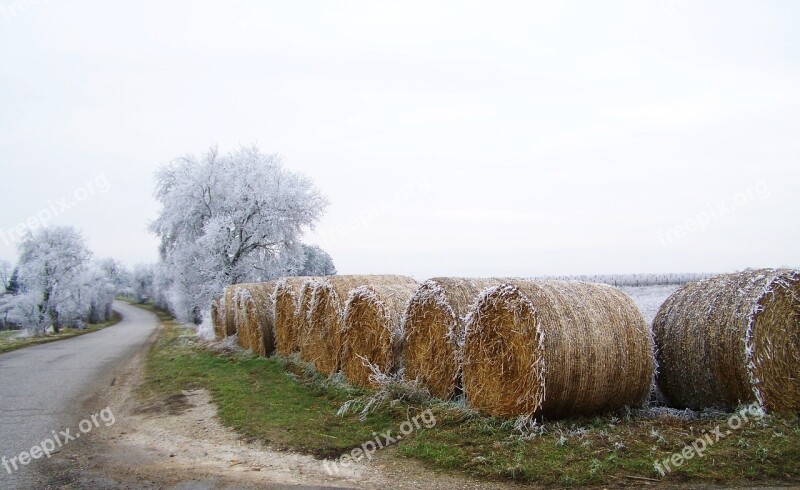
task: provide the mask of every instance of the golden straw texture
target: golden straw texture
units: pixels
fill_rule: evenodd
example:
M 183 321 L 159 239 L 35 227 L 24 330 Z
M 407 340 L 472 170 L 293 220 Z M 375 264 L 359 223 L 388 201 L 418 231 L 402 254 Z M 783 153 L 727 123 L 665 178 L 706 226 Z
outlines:
M 270 282 L 243 284 L 239 285 L 235 302 L 238 308 L 237 317 L 237 328 L 239 345 L 263 357 L 271 355 L 274 350 L 274 301 L 273 296 L 275 288 L 275 281 Z
M 760 269 L 718 276 L 707 280 L 688 284 L 671 295 L 660 309 L 653 322 L 659 367 L 658 384 L 663 393 L 676 406 L 696 409 L 714 406 L 732 408 L 742 403 L 759 402 L 764 408 L 774 411 L 800 411 L 800 288 L 800 271 L 787 269 Z
M 308 308 L 316 279 L 312 277 L 288 277 L 278 281 L 275 290 L 275 348 L 280 355 L 287 356 L 299 351 L 299 334 L 307 322 Z
M 432 396 L 445 400 L 452 399 L 461 388 L 461 348 L 464 338 L 464 323 L 470 308 L 484 289 L 501 284 L 502 279 L 436 278 L 425 281 L 410 299 L 403 323 L 404 333 L 403 362 L 405 379 L 417 382 L 428 389 Z
M 401 326 L 401 320 L 409 299 L 416 289 L 416 284 L 401 283 L 390 285 L 372 285 L 359 287 L 351 291 L 346 302 L 341 331 L 342 352 L 341 357 L 341 369 L 347 379 L 353 384 L 368 388 L 377 386 L 377 382 L 371 378 L 375 371 L 385 374 L 393 374 L 399 368 L 403 337 Z
M 338 371 L 340 365 L 341 345 L 341 333 L 345 302 L 351 290 L 362 286 L 399 285 L 404 284 L 415 285 L 416 281 L 408 277 L 389 275 L 355 275 L 353 276 L 332 276 L 320 278 L 312 296 L 309 313 L 309 321 L 305 331 L 300 337 L 304 339 L 300 347 L 301 357 L 308 362 L 313 363 L 318 372 L 328 376 Z
M 239 285 L 234 284 L 225 287 L 223 294 L 223 299 L 224 325 L 225 323 L 224 334 L 225 337 L 231 336 L 237 333 L 236 326 L 236 317 L 238 309 L 236 303 Z
M 654 371 L 653 342 L 651 333 L 632 299 L 614 287 L 573 281 L 530 281 L 514 280 L 486 290 L 481 296 L 467 318 L 463 362 L 464 391 L 471 406 L 494 416 L 540 415 L 546 418 L 560 418 L 575 415 L 591 415 L 642 403 L 650 392 Z

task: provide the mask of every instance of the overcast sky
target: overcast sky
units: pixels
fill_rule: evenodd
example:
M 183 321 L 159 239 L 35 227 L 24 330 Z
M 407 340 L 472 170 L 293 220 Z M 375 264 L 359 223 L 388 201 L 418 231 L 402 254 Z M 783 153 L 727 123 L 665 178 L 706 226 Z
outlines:
M 344 2 L 60 1 L 0 0 L 0 259 L 16 261 L 16 228 L 42 221 L 79 228 L 96 256 L 117 258 L 128 264 L 157 261 L 157 239 L 146 230 L 159 211 L 153 196 L 155 169 L 182 154 L 202 152 L 215 143 L 223 151 L 256 142 L 264 152 L 281 154 L 288 167 L 311 176 L 332 203 L 320 225 L 306 237 L 329 251 L 340 273 L 400 273 L 422 278 L 439 275 L 475 276 L 655 272 L 723 272 L 749 267 L 800 265 L 800 2 L 703 2 L 676 0 L 617 2 Z

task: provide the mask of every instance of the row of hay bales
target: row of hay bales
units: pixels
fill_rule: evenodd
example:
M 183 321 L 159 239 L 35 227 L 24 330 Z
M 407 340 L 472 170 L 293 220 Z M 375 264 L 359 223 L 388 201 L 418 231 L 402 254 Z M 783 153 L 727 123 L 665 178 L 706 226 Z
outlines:
M 238 333 L 239 344 L 263 355 L 297 353 L 325 376 L 340 371 L 355 385 L 374 386 L 376 373 L 403 373 L 404 378 L 422 384 L 437 398 L 450 399 L 464 392 L 469 405 L 496 416 L 538 415 L 550 418 L 594 414 L 643 403 L 650 395 L 658 359 L 658 383 L 663 393 L 679 407 L 733 406 L 753 400 L 772 410 L 800 410 L 798 342 L 800 319 L 800 272 L 783 270 L 762 270 L 730 275 L 687 285 L 667 300 L 654 321 L 655 338 L 632 299 L 612 286 L 571 281 L 435 278 L 420 284 L 404 276 L 342 276 L 285 278 L 276 282 L 228 286 L 223 296 L 212 304 L 212 313 L 218 338 Z

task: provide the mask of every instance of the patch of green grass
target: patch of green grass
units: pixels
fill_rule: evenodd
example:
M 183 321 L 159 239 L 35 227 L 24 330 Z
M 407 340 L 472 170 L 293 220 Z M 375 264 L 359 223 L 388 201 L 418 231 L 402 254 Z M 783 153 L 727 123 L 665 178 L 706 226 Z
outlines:
M 51 333 L 36 337 L 16 338 L 21 332 L 17 330 L 0 332 L 0 354 L 35 345 L 43 344 L 91 333 L 116 324 L 121 320 L 121 316 L 114 312 L 111 319 L 105 322 L 97 324 L 88 324 L 85 329 L 62 328 L 58 334 Z
M 169 397 L 194 388 L 208 389 L 217 405 L 221 422 L 245 436 L 280 447 L 325 458 L 336 457 L 390 429 L 396 432 L 403 420 L 430 408 L 437 419 L 435 428 L 419 430 L 397 444 L 400 456 L 418 459 L 435 469 L 463 472 L 482 479 L 508 480 L 552 486 L 636 485 L 650 479 L 669 483 L 728 484 L 739 482 L 800 482 L 800 425 L 797 419 L 769 415 L 761 421 L 753 421 L 707 448 L 702 457 L 694 457 L 662 477 L 653 464 L 665 460 L 717 426 L 726 429 L 727 416 L 691 421 L 663 416 L 654 420 L 621 414 L 540 424 L 521 432 L 512 421 L 481 416 L 452 404 L 418 400 L 411 396 L 381 404 L 362 419 L 356 414 L 337 415 L 337 410 L 348 400 L 368 398 L 373 393 L 351 387 L 337 378 L 323 378 L 295 359 L 257 358 L 250 354 L 209 351 L 189 330 L 168 321 L 148 359 L 144 395 Z
M 349 395 L 357 392 L 333 387 L 322 389 L 318 379 L 309 378 L 308 383 L 303 382 L 302 366 L 274 358 L 266 359 L 243 353 L 221 355 L 204 349 L 196 340 L 192 331 L 167 321 L 165 328 L 148 356 L 144 395 L 172 396 L 191 389 L 202 388 L 209 390 L 219 410 L 219 417 L 224 424 L 249 437 L 263 441 L 277 447 L 302 452 L 324 458 L 337 457 L 375 437 L 373 433 L 395 428 L 395 420 L 401 420 L 399 410 L 385 410 L 369 416 L 362 422 L 355 414 L 339 418 L 337 411 Z M 286 371 L 286 367 L 296 370 L 299 374 Z
M 557 486 L 596 485 L 647 478 L 668 482 L 722 483 L 778 480 L 796 482 L 800 479 L 800 439 L 796 435 L 798 419 L 770 416 L 716 442 L 705 450 L 702 457 L 695 456 L 661 475 L 654 464 L 679 453 L 703 434 L 712 432 L 716 426 L 726 428 L 727 416 L 712 419 L 687 421 L 671 418 L 654 420 L 631 418 L 608 423 L 608 419 L 581 419 L 543 425 L 541 434 L 529 440 L 512 437 L 502 421 L 483 418 L 434 431 L 425 432 L 400 448 L 405 455 L 423 460 L 435 467 L 462 469 L 476 476 L 509 479 Z M 749 440 L 750 448 L 743 449 L 737 445 L 738 438 Z M 778 427 L 784 427 L 782 436 L 774 436 Z

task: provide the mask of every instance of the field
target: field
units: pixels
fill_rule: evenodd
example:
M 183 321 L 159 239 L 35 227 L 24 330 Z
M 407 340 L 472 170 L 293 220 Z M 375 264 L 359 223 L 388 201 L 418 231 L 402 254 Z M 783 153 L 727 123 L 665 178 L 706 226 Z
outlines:
M 422 427 L 380 452 L 380 458 L 412 458 L 435 470 L 463 473 L 482 479 L 550 486 L 581 486 L 585 485 L 640 486 L 644 484 L 737 485 L 800 484 L 800 425 L 797 418 L 745 413 L 738 415 L 714 411 L 696 412 L 659 408 L 628 410 L 597 417 L 535 423 L 525 419 L 502 419 L 483 416 L 457 403 L 434 402 L 407 386 L 389 383 L 378 392 L 351 387 L 340 374 L 325 378 L 295 357 L 259 358 L 223 342 L 207 344 L 196 339 L 192 331 L 163 317 L 165 328 L 149 356 L 142 396 L 169 399 L 191 389 L 207 389 L 218 407 L 220 421 L 248 439 L 266 443 L 273 447 L 312 455 L 330 463 L 388 430 L 396 430 L 406 421 L 428 410 L 435 416 L 435 426 Z M 676 286 L 626 287 L 650 321 L 660 303 Z M 691 449 L 703 443 L 702 452 Z
M 661 305 L 667 298 L 671 294 L 681 286 L 675 285 L 656 285 L 654 286 L 621 286 L 620 288 L 634 300 L 642 313 L 646 322 L 650 325 L 658 310 Z

